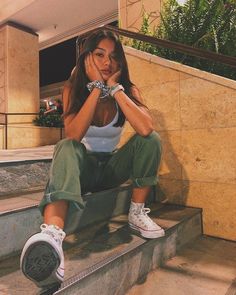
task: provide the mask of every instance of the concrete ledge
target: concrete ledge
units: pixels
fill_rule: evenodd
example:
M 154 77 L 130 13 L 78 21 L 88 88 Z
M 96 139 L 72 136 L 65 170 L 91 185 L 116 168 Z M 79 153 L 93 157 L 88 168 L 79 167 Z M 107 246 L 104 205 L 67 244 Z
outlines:
M 43 160 L 39 161 L 38 160 L 34 161 L 25 161 L 8 163 L 6 164 L 2 163 L 0 169 L 0 196 L 5 196 L 9 194 L 13 194 L 17 193 L 22 192 L 32 191 L 32 189 L 39 189 L 45 187 L 48 177 L 50 167 L 51 163 L 51 160 Z

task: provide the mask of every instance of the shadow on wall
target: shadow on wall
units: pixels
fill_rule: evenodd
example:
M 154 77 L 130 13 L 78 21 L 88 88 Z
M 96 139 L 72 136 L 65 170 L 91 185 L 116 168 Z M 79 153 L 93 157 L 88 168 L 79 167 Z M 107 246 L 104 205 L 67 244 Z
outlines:
M 162 142 L 163 152 L 161 166 L 159 170 L 159 182 L 156 188 L 156 200 L 163 203 L 168 202 L 173 204 L 186 205 L 189 188 L 189 180 L 183 180 L 183 175 L 187 175 L 180 160 L 182 148 L 181 131 L 180 129 L 172 130 L 168 130 L 168 126 L 166 126 L 165 118 L 162 113 L 155 109 L 150 109 L 151 113 L 153 117 L 155 129 L 157 130 L 160 135 Z

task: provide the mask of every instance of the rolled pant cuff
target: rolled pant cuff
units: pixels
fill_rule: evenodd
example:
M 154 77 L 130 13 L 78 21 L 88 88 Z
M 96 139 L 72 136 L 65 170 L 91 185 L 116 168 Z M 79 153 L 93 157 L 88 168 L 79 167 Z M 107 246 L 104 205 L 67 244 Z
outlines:
M 157 184 L 158 180 L 158 176 L 156 175 L 153 176 L 140 178 L 132 178 L 133 186 L 135 187 L 139 187 L 152 186 Z
M 56 201 L 63 200 L 70 202 L 72 202 L 76 209 L 77 207 L 78 211 L 79 209 L 83 209 L 85 207 L 83 201 L 78 200 L 78 195 L 62 191 L 55 191 L 57 192 L 47 193 L 45 194 L 43 198 L 38 207 L 42 215 L 43 215 L 44 207 L 48 204 L 52 203 Z

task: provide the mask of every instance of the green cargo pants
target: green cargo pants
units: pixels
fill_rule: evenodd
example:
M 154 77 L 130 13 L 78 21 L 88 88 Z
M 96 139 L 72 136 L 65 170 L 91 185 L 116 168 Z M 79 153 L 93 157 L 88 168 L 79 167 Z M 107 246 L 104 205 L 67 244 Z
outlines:
M 48 183 L 45 192 L 44 196 L 39 206 L 42 215 L 44 207 L 48 204 L 58 200 L 67 200 L 70 204 L 70 209 L 80 209 L 84 208 L 84 203 L 82 197 L 83 193 L 97 191 L 115 187 L 123 183 L 129 179 L 131 179 L 134 187 L 138 187 L 151 186 L 157 184 L 157 172 L 161 158 L 161 145 L 159 135 L 155 132 L 145 137 L 135 134 L 124 146 L 112 153 L 103 153 L 89 152 L 82 143 L 69 139 L 64 139 L 57 143 L 55 147 Z

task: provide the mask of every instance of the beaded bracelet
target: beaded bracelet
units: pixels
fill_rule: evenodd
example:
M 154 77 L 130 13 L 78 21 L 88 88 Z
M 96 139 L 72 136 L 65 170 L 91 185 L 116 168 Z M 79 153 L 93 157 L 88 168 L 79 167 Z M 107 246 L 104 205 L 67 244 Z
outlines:
M 107 97 L 109 95 L 110 91 L 110 87 L 106 86 L 102 81 L 96 80 L 95 81 L 89 82 L 87 85 L 88 90 L 89 90 L 91 93 L 94 88 L 97 88 L 101 90 L 101 93 L 99 97 L 102 98 Z

